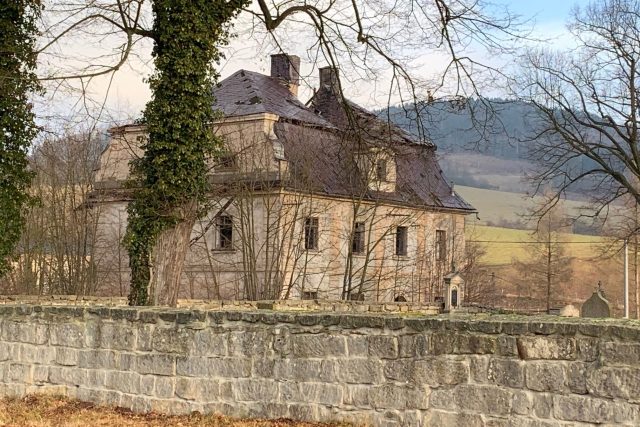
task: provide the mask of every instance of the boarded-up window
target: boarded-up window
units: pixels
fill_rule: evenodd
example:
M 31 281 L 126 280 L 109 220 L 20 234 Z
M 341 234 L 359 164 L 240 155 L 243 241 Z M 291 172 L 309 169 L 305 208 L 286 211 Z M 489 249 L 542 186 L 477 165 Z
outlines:
M 407 245 L 408 231 L 408 227 L 404 226 L 399 226 L 396 228 L 395 245 L 395 254 L 399 256 L 407 256 Z
M 304 239 L 305 249 L 310 250 L 318 250 L 319 226 L 319 222 L 317 217 L 310 217 L 305 219 L 304 230 Z
M 233 250 L 233 221 L 231 216 L 227 215 L 222 215 L 216 218 L 217 239 L 216 244 L 216 249 L 221 250 Z
M 447 251 L 446 230 L 436 230 L 436 234 L 435 251 L 436 260 L 441 261 L 446 260 L 447 255 Z
M 387 160 L 383 159 L 378 159 L 376 163 L 376 176 L 378 181 L 382 182 L 386 182 L 387 180 Z
M 365 222 L 356 222 L 354 226 L 353 238 L 352 245 L 352 253 L 357 254 L 361 254 L 365 252 Z

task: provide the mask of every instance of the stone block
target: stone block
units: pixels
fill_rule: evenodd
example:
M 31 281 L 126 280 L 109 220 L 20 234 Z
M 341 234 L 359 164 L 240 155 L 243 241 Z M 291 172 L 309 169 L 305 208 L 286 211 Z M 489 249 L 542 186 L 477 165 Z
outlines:
M 594 369 L 596 368 L 591 366 L 594 364 L 590 364 L 582 362 L 573 362 L 569 364 L 567 370 L 567 384 L 571 392 L 577 394 L 588 394 L 586 379 L 587 379 L 587 371 L 590 369 Z
M 568 390 L 566 367 L 555 362 L 531 362 L 526 364 L 525 368 L 526 382 L 527 388 L 534 391 L 545 392 L 562 393 Z
M 60 366 L 49 366 L 49 383 L 58 384 L 80 386 L 87 384 L 87 370 L 74 367 L 73 368 Z
M 481 415 L 475 414 L 470 414 L 457 411 L 453 412 L 449 412 L 436 409 L 430 409 L 424 417 L 423 426 L 434 427 L 484 427 L 485 425 Z
M 533 399 L 533 413 L 536 417 L 540 418 L 545 419 L 551 418 L 553 414 L 553 394 L 545 393 L 532 393 Z
M 55 350 L 55 363 L 66 366 L 74 366 L 78 364 L 79 353 L 80 351 L 74 348 L 64 347 L 56 347 Z
M 191 354 L 211 357 L 216 356 L 227 356 L 227 334 L 215 328 L 206 328 L 195 332 L 191 349 Z
M 419 387 L 429 386 L 454 385 L 468 382 L 470 375 L 469 365 L 461 358 L 456 356 L 442 356 L 438 357 L 432 357 L 422 360 L 418 360 L 413 363 L 413 371 L 408 380 L 413 384 Z
M 251 376 L 251 359 L 235 358 L 210 358 L 191 356 L 193 357 L 186 357 L 178 356 L 176 363 L 176 375 L 182 376 L 220 378 L 245 378 Z
M 370 407 L 369 400 L 369 393 L 370 385 L 345 385 L 344 390 L 343 401 L 345 405 L 353 406 L 359 408 L 366 408 Z
M 613 367 L 605 366 L 597 369 L 592 369 L 588 371 L 586 384 L 589 394 L 599 397 L 623 399 L 635 402 L 640 402 L 640 367 L 631 368 L 627 367 Z
M 153 375 L 142 375 L 140 378 L 140 393 L 149 396 L 154 396 L 155 376 Z
M 50 328 L 50 343 L 53 345 L 71 347 L 80 348 L 84 347 L 84 324 L 68 323 L 61 323 L 59 324 L 52 324 Z
M 8 382 L 21 383 L 25 383 L 27 384 L 32 383 L 32 365 L 26 364 L 14 363 L 9 364 L 4 379 Z
M 102 370 L 86 370 L 86 380 L 83 384 L 90 388 L 99 389 L 104 388 L 106 381 L 106 371 Z
M 399 350 L 401 358 L 419 358 L 427 356 L 429 353 L 429 344 L 427 335 L 417 334 L 415 335 L 405 335 L 399 337 Z
M 182 327 L 180 328 L 166 328 L 156 327 L 153 332 L 152 343 L 152 350 L 163 353 L 170 353 L 187 354 L 192 345 L 194 336 L 196 332 L 195 330 Z
M 369 356 L 385 359 L 394 359 L 398 358 L 399 352 L 397 337 L 381 335 L 367 336 L 368 348 Z
M 293 354 L 295 357 L 306 358 L 314 358 L 332 356 L 346 356 L 346 344 L 345 337 L 341 335 L 317 334 L 305 334 L 303 335 L 293 335 L 291 339 Z
M 253 359 L 252 375 L 256 377 L 268 378 L 272 378 L 274 374 L 275 359 L 263 358 Z
M 492 383 L 503 386 L 514 388 L 523 388 L 525 379 L 524 366 L 524 362 L 515 359 L 495 358 L 491 358 L 489 362 L 487 373 L 487 380 Z
M 175 387 L 176 379 L 175 377 L 170 377 L 156 376 L 154 384 L 154 395 L 158 398 L 170 398 L 174 396 L 174 391 Z
M 377 384 L 383 381 L 382 364 L 379 360 L 363 358 L 350 358 L 348 359 L 341 359 L 337 361 L 337 375 L 338 381 L 350 384 Z
M 566 396 L 562 395 L 557 395 L 553 397 L 553 414 L 556 419 L 574 423 L 579 422 L 598 424 L 608 423 L 615 424 L 625 424 L 636 425 L 640 423 L 640 407 L 625 402 L 608 400 L 590 397 L 570 395 Z
M 533 398 L 528 392 L 524 391 L 515 391 L 513 397 L 512 406 L 512 410 L 514 414 L 521 415 L 531 415 L 533 408 Z
M 290 338 L 290 332 L 288 327 L 284 327 L 280 328 L 275 328 L 273 331 L 273 349 L 275 353 L 283 357 L 288 356 L 292 351 L 292 344 Z
M 497 350 L 497 337 L 494 335 L 485 335 L 466 333 L 454 332 L 444 333 L 434 333 L 430 339 L 430 353 L 434 355 L 451 354 L 495 354 Z
M 482 383 L 486 383 L 488 380 L 488 368 L 489 364 L 490 356 L 470 356 L 469 359 L 470 374 L 471 378 L 474 382 Z
M 137 329 L 132 327 L 128 327 L 119 323 L 107 322 L 103 322 L 100 326 L 100 347 L 104 349 L 125 350 L 132 350 L 136 348 Z
M 464 407 L 467 411 L 482 414 L 491 414 L 495 416 L 505 416 L 510 413 L 513 396 L 513 392 L 496 386 L 490 386 L 471 384 L 460 385 L 452 389 L 434 389 L 431 393 L 431 404 L 433 408 L 454 411 Z
M 229 356 L 249 357 L 256 356 L 266 356 L 272 354 L 273 340 L 273 333 L 266 329 L 264 330 L 242 331 L 234 331 L 229 333 L 228 336 L 218 334 L 218 340 L 224 340 L 225 342 L 221 344 L 220 350 L 226 350 L 228 344 L 228 352 Z
M 172 355 L 162 354 L 146 354 L 135 357 L 135 369 L 137 373 L 142 374 L 169 375 L 174 375 L 175 373 L 176 358 Z
M 151 351 L 153 348 L 153 334 L 155 329 L 155 325 L 149 324 L 139 324 L 137 328 L 137 334 L 136 349 L 139 351 Z
M 274 379 L 281 380 L 291 380 L 304 382 L 309 381 L 313 381 L 328 382 L 332 383 L 337 381 L 337 362 L 332 360 L 325 360 L 285 359 L 275 360 L 274 369 Z
M 407 407 L 407 391 L 406 387 L 393 385 L 380 385 L 369 388 L 369 392 L 368 399 L 372 407 L 376 409 L 395 409 L 402 410 Z
M 348 355 L 350 358 L 357 357 L 368 357 L 368 348 L 367 339 L 366 335 L 358 334 L 351 334 L 346 337 L 346 342 Z
M 140 393 L 140 375 L 134 372 L 112 371 L 107 371 L 105 378 L 105 387 L 109 389 L 125 393 L 136 394 Z
M 517 342 L 516 338 L 514 336 L 506 335 L 499 335 L 497 338 L 497 354 L 501 356 L 510 357 L 514 357 L 518 355 Z
M 568 360 L 574 360 L 576 357 L 576 346 L 575 339 L 567 337 L 553 336 L 541 336 L 523 336 L 517 338 L 518 352 L 521 358 L 526 360 L 533 359 Z
M 338 406 L 342 404 L 343 400 L 343 389 L 340 385 L 312 382 L 283 382 L 279 384 L 279 396 L 283 401 L 290 402 L 310 402 L 323 405 Z
M 49 367 L 47 366 L 40 365 L 37 365 L 33 366 L 33 376 L 32 378 L 34 383 L 39 384 L 43 383 L 47 383 L 49 379 Z M 1 375 L 0 377 L 0 381 L 2 379 Z
M 112 350 L 98 349 L 92 349 L 90 350 L 80 350 L 78 353 L 78 365 L 80 368 L 95 369 L 115 369 L 119 358 L 119 354 Z
M 600 346 L 601 351 L 602 363 L 609 365 L 626 365 L 635 366 L 640 365 L 640 343 L 610 342 L 602 342 Z
M 297 403 L 288 405 L 288 412 L 291 418 L 295 420 L 304 421 L 319 421 L 319 411 L 317 405 L 311 405 L 306 403 L 300 404 Z
M 194 402 L 189 402 L 177 399 L 161 399 L 149 398 L 150 411 L 157 413 L 166 414 L 172 416 L 176 416 L 187 415 L 194 411 L 200 412 L 202 405 Z
M 231 383 L 234 399 L 238 401 L 277 402 L 279 388 L 277 382 L 270 380 L 248 379 L 238 379 Z
M 577 359 L 585 361 L 590 362 L 597 360 L 600 352 L 599 348 L 600 346 L 599 339 L 591 337 L 581 337 L 576 339 L 577 355 Z
M 216 380 L 183 377 L 181 378 L 177 378 L 175 384 L 175 396 L 188 400 L 194 400 L 202 403 L 219 401 L 220 393 L 220 382 Z

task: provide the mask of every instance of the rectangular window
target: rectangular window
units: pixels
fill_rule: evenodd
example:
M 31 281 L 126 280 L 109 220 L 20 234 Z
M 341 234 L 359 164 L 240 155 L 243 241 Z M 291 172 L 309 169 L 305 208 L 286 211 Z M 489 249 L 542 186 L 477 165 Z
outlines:
M 447 252 L 446 230 L 436 230 L 435 252 L 436 260 L 441 261 L 446 260 Z
M 376 177 L 378 181 L 382 182 L 386 182 L 387 180 L 387 161 L 384 159 L 378 159 L 376 163 Z
M 356 292 L 352 293 L 349 293 L 348 298 L 348 300 L 353 301 L 363 301 L 365 300 L 365 296 L 364 293 L 360 292 Z
M 352 243 L 352 253 L 357 254 L 361 254 L 365 252 L 365 224 L 362 222 L 356 222 L 354 226 L 353 238 Z
M 233 224 L 232 217 L 227 215 L 222 215 L 216 218 L 217 238 L 216 249 L 221 250 L 233 250 Z
M 319 225 L 318 217 L 310 217 L 305 219 L 304 229 L 305 249 L 310 250 L 318 250 Z
M 318 292 L 316 291 L 303 291 L 302 294 L 302 299 L 305 300 L 317 300 L 318 298 Z
M 237 168 L 237 158 L 235 154 L 227 153 L 223 153 L 218 157 L 217 168 L 215 169 L 223 171 L 228 170 L 233 170 Z
M 395 249 L 395 254 L 399 256 L 407 256 L 407 245 L 408 227 L 404 226 L 399 226 L 396 228 Z

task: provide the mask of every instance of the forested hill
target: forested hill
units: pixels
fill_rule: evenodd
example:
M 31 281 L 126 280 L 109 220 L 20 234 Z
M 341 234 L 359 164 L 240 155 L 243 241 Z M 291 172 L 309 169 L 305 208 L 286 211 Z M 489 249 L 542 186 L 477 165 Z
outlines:
M 505 159 L 525 159 L 526 153 L 525 147 L 532 134 L 531 130 L 535 122 L 535 107 L 524 102 L 496 99 L 470 99 L 454 101 L 439 101 L 428 104 L 410 105 L 406 107 L 396 106 L 376 112 L 381 116 L 389 115 L 392 121 L 412 134 L 419 135 L 416 117 L 416 110 L 420 113 L 423 128 L 426 134 L 438 147 L 440 153 L 463 153 L 476 152 Z

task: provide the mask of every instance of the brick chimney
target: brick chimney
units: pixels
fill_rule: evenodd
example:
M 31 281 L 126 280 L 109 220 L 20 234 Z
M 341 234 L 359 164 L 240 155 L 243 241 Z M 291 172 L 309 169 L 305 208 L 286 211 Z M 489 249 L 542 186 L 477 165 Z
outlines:
M 328 89 L 331 93 L 335 94 L 339 94 L 339 73 L 337 69 L 332 67 L 327 66 L 319 69 L 320 85 L 320 89 Z
M 283 54 L 277 54 L 271 55 L 271 77 L 280 79 L 289 89 L 292 94 L 297 97 L 299 84 L 300 59 L 299 56 Z

